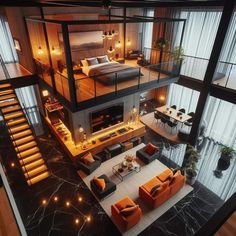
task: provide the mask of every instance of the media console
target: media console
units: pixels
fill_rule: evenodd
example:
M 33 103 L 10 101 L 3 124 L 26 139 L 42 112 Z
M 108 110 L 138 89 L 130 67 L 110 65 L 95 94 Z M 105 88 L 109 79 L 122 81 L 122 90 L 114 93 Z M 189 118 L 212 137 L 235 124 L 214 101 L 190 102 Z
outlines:
M 75 145 L 72 141 L 71 139 L 65 140 L 59 135 L 55 127 L 50 123 L 49 119 L 45 119 L 54 135 L 56 136 L 58 140 L 62 145 L 67 154 L 68 154 L 73 162 L 74 163 L 76 163 L 76 159 L 81 156 L 88 152 L 91 152 L 92 154 L 96 154 L 100 152 L 106 147 L 113 144 L 121 142 L 124 142 L 131 139 L 135 137 L 143 137 L 145 134 L 145 126 L 143 123 L 139 122 L 131 127 L 127 125 L 124 125 L 111 131 L 103 133 L 103 134 L 95 136 L 91 138 L 89 143 L 87 144 L 85 149 L 82 149 L 80 145 Z M 117 130 L 121 130 L 125 129 L 126 131 L 122 133 L 121 133 Z M 102 137 L 107 137 L 105 138 L 101 140 Z

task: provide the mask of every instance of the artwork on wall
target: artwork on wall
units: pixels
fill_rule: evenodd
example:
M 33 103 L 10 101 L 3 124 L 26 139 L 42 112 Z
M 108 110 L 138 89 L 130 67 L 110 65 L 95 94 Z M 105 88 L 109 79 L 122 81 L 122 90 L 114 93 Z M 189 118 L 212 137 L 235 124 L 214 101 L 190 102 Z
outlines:
M 84 31 L 82 32 L 80 31 L 76 32 L 69 32 L 69 37 L 71 49 L 73 51 L 80 51 L 94 49 L 99 48 L 103 48 L 103 31 Z M 62 32 L 58 34 L 60 43 L 61 45 L 63 42 Z
M 14 46 L 17 51 L 21 52 L 21 46 L 19 40 L 15 38 L 13 38 L 14 44 Z

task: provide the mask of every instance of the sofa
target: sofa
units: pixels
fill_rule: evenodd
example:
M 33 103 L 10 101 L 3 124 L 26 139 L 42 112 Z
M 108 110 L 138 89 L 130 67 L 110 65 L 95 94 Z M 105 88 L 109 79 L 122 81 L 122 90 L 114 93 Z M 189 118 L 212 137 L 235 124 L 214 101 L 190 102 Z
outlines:
M 112 145 L 105 148 L 104 150 L 106 154 L 106 159 L 109 159 L 122 153 L 123 151 L 123 145 L 121 143 L 117 143 L 117 144 Z
M 88 175 L 89 175 L 101 165 L 101 161 L 100 157 L 94 154 L 93 153 L 94 162 L 90 164 L 85 164 L 83 160 L 82 160 L 84 156 L 80 157 L 77 159 L 77 163 L 76 163 L 79 169 L 86 173 Z M 86 153 L 85 155 L 87 155 Z
M 153 209 L 159 206 L 165 202 L 174 195 L 184 186 L 185 182 L 185 176 L 183 176 L 179 170 L 174 173 L 171 169 L 166 169 L 165 171 L 160 174 L 160 175 L 156 176 L 141 186 L 139 188 L 139 196 L 146 205 L 152 209 Z
M 148 153 L 146 150 L 148 145 L 153 145 L 149 143 L 150 144 L 148 144 L 144 147 L 138 150 L 137 149 L 136 155 L 138 158 L 146 164 L 148 164 L 156 159 L 160 156 L 160 152 L 158 147 L 156 147 L 156 151 L 155 151 L 152 153 Z M 155 147 L 154 144 L 153 146 Z
M 140 55 L 141 53 L 142 55 L 142 51 L 138 50 L 129 50 L 127 54 L 126 60 L 127 59 L 137 59 Z
M 116 189 L 116 184 L 111 181 L 105 174 L 102 175 L 97 178 L 102 179 L 106 180 L 105 181 L 105 189 L 103 190 L 100 189 L 94 181 L 94 179 L 91 180 L 90 183 L 91 188 L 94 194 L 100 199 L 102 199 L 114 192 Z
M 119 227 L 122 231 L 126 231 L 138 223 L 142 216 L 142 212 L 139 206 L 135 204 L 135 203 L 132 199 L 127 196 L 115 204 L 111 206 L 111 209 L 112 217 L 115 222 Z M 130 213 L 126 215 L 124 215 L 124 211 L 129 210 L 130 210 L 129 207 L 133 207 L 132 211 L 128 212 Z

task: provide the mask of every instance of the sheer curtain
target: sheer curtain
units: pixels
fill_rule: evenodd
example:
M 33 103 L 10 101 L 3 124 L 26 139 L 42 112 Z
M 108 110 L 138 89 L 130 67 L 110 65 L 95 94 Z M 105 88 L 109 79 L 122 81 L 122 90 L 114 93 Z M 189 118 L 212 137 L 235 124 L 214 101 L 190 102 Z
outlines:
M 172 105 L 176 105 L 178 110 L 179 109 L 184 108 L 186 111 L 186 113 L 193 112 L 195 112 L 199 96 L 199 92 L 185 87 L 180 85 L 174 84 L 170 84 L 168 92 L 167 105 L 172 106 Z
M 146 48 L 152 48 L 152 43 L 153 27 L 153 22 L 149 22 L 151 23 L 142 23 L 144 24 L 143 31 L 143 49 Z M 154 17 L 154 9 L 147 9 L 146 11 L 145 9 L 144 15 L 150 17 Z M 148 49 L 145 53 L 145 59 L 148 60 L 150 59 L 150 55 L 151 51 L 149 50 Z
M 231 164 L 228 170 L 223 171 L 223 176 L 220 180 L 213 175 L 213 172 L 216 168 L 218 160 L 220 156 L 220 150 L 223 144 L 232 147 L 236 150 L 236 105 L 230 103 L 213 97 L 210 97 L 204 112 L 203 119 L 206 125 L 205 141 L 203 147 L 201 151 L 201 158 L 198 165 L 199 171 L 197 179 L 203 184 L 218 195 L 224 200 L 230 197 L 236 190 L 236 156 L 231 160 Z
M 182 9 L 182 10 L 176 12 L 176 16 L 181 18 L 186 19 L 186 25 L 184 33 L 183 41 L 182 46 L 184 50 L 185 55 L 181 70 L 181 74 L 184 75 L 201 80 L 203 80 L 208 63 L 208 59 L 209 59 L 217 31 L 221 16 L 221 11 L 214 10 L 210 11 L 196 10 L 186 10 Z M 174 45 L 177 46 L 179 41 L 178 40 L 180 36 L 181 28 L 177 31 L 177 35 L 173 35 Z M 205 58 L 206 60 L 199 59 L 193 57 Z
M 21 105 L 25 112 L 28 119 L 34 128 L 36 134 L 39 135 L 43 133 L 43 131 L 41 119 L 37 104 L 37 101 L 35 95 L 35 91 L 33 86 L 28 86 L 30 87 L 22 87 L 24 88 L 15 89 L 17 96 L 21 104 Z
M 5 63 L 14 62 L 18 61 L 18 59 L 16 51 L 14 47 L 14 43 L 12 38 L 8 23 L 7 22 L 4 17 L 0 15 L 0 53 Z

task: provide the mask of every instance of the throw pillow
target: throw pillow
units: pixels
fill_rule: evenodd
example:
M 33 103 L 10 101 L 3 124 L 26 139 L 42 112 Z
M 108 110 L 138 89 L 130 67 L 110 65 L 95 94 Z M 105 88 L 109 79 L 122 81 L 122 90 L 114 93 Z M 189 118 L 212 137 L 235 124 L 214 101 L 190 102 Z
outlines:
M 134 206 L 125 208 L 120 211 L 120 214 L 125 217 L 132 215 L 138 208 L 138 205 L 136 205 Z
M 96 65 L 99 64 L 97 58 L 92 58 L 94 59 L 87 59 L 88 66 Z
M 108 57 L 106 54 L 105 56 L 97 57 L 98 62 L 100 63 L 104 63 L 109 62 Z
M 147 145 L 144 150 L 147 154 L 152 155 L 156 152 L 159 151 L 159 148 L 151 143 L 147 144 Z
M 94 181 L 98 188 L 102 191 L 105 189 L 106 185 L 105 180 L 103 179 L 98 178 L 94 177 L 93 181 Z
M 161 174 L 157 176 L 162 182 L 166 182 L 164 181 L 168 180 L 170 181 L 171 180 L 173 176 L 173 172 L 169 169 L 166 169 L 166 170 L 161 173 Z
M 83 67 L 87 67 L 88 65 L 88 64 L 87 60 L 81 60 L 81 63 Z
M 95 161 L 91 153 L 90 152 L 88 153 L 81 158 L 85 165 L 90 165 Z
M 174 184 L 177 178 L 177 177 L 181 175 L 181 171 L 179 170 L 173 175 L 172 179 L 171 179 L 169 184 L 172 185 L 170 184 Z
M 157 197 L 159 193 L 163 192 L 167 187 L 169 185 L 169 181 L 164 182 L 159 188 L 158 188 L 154 191 L 153 192 L 151 195 L 153 197 Z
M 159 188 L 162 186 L 159 184 L 158 184 L 152 188 L 150 192 L 151 196 L 153 193 L 154 192 Z

